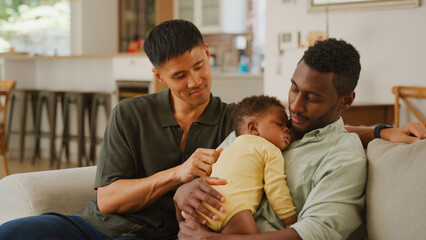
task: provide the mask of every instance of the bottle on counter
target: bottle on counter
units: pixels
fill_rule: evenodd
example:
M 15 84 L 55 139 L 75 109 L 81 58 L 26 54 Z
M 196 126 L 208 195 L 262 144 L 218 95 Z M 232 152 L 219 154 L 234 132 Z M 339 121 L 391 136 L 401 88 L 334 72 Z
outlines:
M 249 58 L 244 55 L 243 54 L 240 58 L 240 63 L 239 61 L 238 68 L 240 73 L 248 73 L 250 69 L 250 62 Z

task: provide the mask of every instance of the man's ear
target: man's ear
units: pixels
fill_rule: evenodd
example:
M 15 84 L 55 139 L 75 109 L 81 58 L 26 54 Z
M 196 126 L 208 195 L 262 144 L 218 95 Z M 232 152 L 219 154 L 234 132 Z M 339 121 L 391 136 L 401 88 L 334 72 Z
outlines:
M 167 86 L 167 85 L 161 75 L 158 69 L 154 68 L 152 68 L 152 72 L 153 72 L 156 79 L 166 86 Z
M 341 111 L 345 111 L 345 110 L 349 109 L 353 102 L 355 98 L 355 92 L 353 91 L 349 93 L 344 95 L 341 97 L 340 106 L 339 106 Z
M 247 129 L 249 134 L 254 135 L 259 135 L 259 132 L 257 126 L 257 122 L 253 120 L 250 120 L 247 124 Z
M 206 54 L 208 58 L 210 57 L 210 53 L 208 48 L 208 44 L 206 43 L 204 47 L 205 49 Z

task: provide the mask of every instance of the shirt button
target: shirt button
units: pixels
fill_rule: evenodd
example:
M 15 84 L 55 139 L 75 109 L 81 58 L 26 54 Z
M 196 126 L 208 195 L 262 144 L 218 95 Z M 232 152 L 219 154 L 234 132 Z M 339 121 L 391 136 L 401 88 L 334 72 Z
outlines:
M 183 129 L 182 128 L 178 128 L 177 131 L 181 133 L 183 132 Z

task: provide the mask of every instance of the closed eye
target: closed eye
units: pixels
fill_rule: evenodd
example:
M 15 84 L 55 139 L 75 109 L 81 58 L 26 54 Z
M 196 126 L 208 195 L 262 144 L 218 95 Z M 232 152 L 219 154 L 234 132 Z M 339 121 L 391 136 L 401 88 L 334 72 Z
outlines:
M 308 102 L 313 103 L 317 103 L 321 101 L 320 98 L 316 97 L 312 98 L 311 96 L 308 96 L 307 99 Z
M 201 64 L 197 66 L 196 65 L 195 70 L 199 70 L 205 65 Z
M 185 77 L 185 75 L 180 75 L 175 77 L 177 78 L 175 79 L 184 79 Z

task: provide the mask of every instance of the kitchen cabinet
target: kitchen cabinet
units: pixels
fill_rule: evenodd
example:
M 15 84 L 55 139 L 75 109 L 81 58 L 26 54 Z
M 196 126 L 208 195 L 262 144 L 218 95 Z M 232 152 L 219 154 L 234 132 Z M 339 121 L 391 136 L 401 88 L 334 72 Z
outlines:
M 155 0 L 118 0 L 119 18 L 119 52 L 127 52 L 131 41 L 136 41 L 139 39 L 145 39 L 150 30 L 155 26 Z
M 247 0 L 234 0 L 230 1 L 220 0 L 174 0 L 174 18 L 179 19 L 184 19 L 193 22 L 203 34 L 212 34 L 225 33 L 242 34 L 247 31 L 246 21 L 247 15 Z
M 147 57 L 133 56 L 127 57 L 117 57 L 113 58 L 113 78 L 117 80 L 133 80 L 148 81 L 152 81 L 153 77 L 152 69 L 152 65 Z

